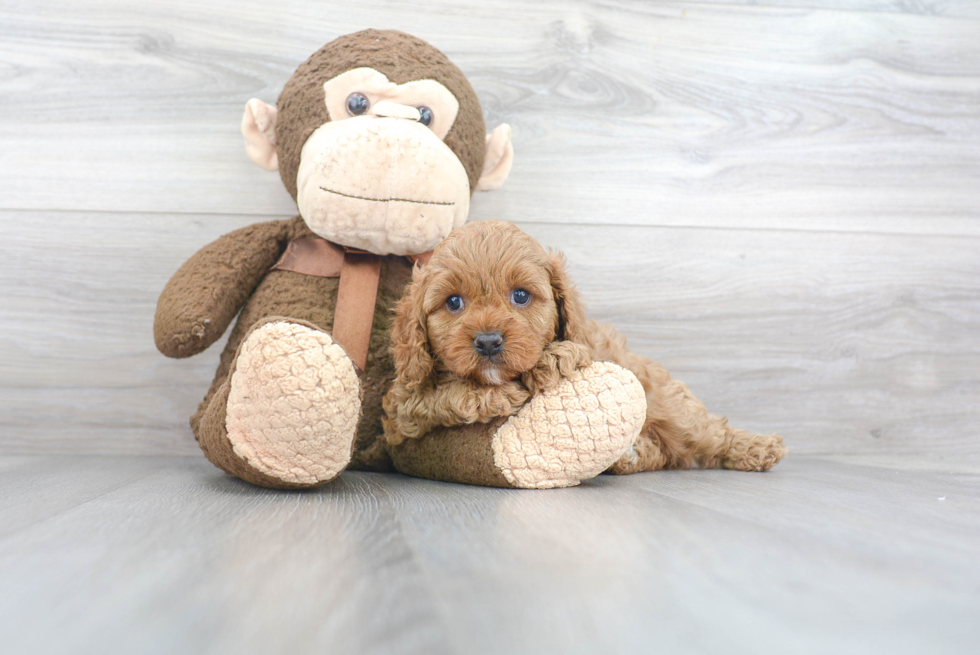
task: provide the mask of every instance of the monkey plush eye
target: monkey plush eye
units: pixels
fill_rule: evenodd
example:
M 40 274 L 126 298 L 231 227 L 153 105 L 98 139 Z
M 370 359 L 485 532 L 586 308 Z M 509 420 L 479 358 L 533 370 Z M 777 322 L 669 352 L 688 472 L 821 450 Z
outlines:
M 346 101 L 346 105 L 348 113 L 353 116 L 362 115 L 368 110 L 370 103 L 366 96 L 358 91 L 349 95 Z
M 450 312 L 457 312 L 461 310 L 464 306 L 463 299 L 458 295 L 453 295 L 447 299 L 445 304 L 447 308 Z
M 428 127 L 432 122 L 433 116 L 432 110 L 428 107 L 424 106 L 421 106 L 417 108 L 420 114 L 419 122 Z
M 512 301 L 517 305 L 522 306 L 527 305 L 530 300 L 531 296 L 529 292 L 524 289 L 519 289 L 521 288 L 513 290 L 511 297 Z

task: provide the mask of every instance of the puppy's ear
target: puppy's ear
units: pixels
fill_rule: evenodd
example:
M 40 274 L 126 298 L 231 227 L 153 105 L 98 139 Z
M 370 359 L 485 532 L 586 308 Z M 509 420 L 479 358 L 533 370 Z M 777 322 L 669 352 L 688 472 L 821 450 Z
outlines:
M 556 334 L 556 340 L 565 340 L 588 345 L 587 334 L 585 327 L 586 320 L 584 307 L 577 291 L 572 284 L 566 272 L 566 264 L 564 256 L 560 253 L 551 253 L 546 266 L 550 277 L 553 295 L 558 311 L 558 324 Z
M 426 316 L 424 310 L 424 299 L 428 276 L 417 266 L 413 274 L 413 281 L 396 307 L 396 315 L 392 326 L 391 335 L 392 342 L 391 346 L 397 378 L 408 388 L 416 387 L 431 375 L 434 365 L 428 338 Z

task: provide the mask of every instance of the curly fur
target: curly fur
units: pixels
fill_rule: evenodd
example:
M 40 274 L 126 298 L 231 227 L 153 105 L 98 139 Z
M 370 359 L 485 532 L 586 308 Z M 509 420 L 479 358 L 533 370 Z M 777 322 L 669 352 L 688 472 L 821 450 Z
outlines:
M 770 469 L 787 453 L 780 436 L 752 434 L 729 426 L 726 419 L 711 415 L 696 397 L 659 364 L 626 349 L 626 339 L 612 327 L 587 319 L 580 297 L 567 276 L 563 255 L 546 252 L 535 240 L 510 223 L 487 221 L 465 224 L 440 243 L 425 268 L 416 268 L 411 286 L 396 308 L 391 347 L 397 377 L 384 400 L 386 437 L 391 445 L 424 435 L 435 427 L 488 422 L 498 417 L 513 415 L 533 394 L 553 386 L 570 373 L 595 361 L 613 361 L 634 373 L 647 394 L 647 417 L 634 448 L 611 467 L 610 472 L 621 474 L 660 469 L 683 469 L 695 466 L 760 471 Z M 473 344 L 476 333 L 497 331 L 503 336 L 503 351 L 489 358 L 479 354 Z M 513 303 L 511 293 L 518 287 L 530 292 L 531 299 L 524 307 Z M 445 303 L 453 294 L 462 297 L 463 309 L 453 312 Z

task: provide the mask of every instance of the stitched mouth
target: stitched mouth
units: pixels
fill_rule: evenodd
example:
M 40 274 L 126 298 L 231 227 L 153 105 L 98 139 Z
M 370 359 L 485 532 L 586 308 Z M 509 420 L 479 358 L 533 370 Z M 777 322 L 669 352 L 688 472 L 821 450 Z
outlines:
M 390 198 L 384 199 L 364 197 L 345 193 L 326 188 L 321 186 L 320 189 L 325 192 L 344 197 L 361 200 L 384 203 L 385 202 L 401 202 L 419 204 L 443 206 L 453 206 L 455 202 L 447 202 L 420 200 L 415 200 L 403 198 Z

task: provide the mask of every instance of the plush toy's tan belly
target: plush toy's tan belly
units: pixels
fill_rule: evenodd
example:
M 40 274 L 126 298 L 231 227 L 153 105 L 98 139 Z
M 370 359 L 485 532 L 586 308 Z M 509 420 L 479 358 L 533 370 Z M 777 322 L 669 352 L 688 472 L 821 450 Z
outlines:
M 327 332 L 332 332 L 339 280 L 274 269 L 267 274 L 245 305 L 231 333 L 212 386 L 192 421 L 196 423 L 215 392 L 226 379 L 241 341 L 256 323 L 270 317 L 278 317 L 306 321 Z M 389 256 L 383 258 L 381 274 L 366 367 L 360 378 L 362 389 L 362 413 L 351 468 L 390 469 L 390 461 L 382 444 L 381 401 L 394 376 L 394 367 L 388 349 L 388 334 L 392 309 L 402 295 L 411 278 L 411 265 L 404 257 Z

